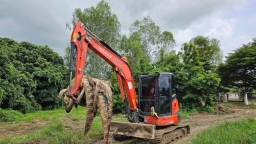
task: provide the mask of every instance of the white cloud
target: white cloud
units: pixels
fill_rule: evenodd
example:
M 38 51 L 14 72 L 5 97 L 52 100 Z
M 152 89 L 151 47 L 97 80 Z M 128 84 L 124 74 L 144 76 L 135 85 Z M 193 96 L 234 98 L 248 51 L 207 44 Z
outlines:
M 190 24 L 187 28 L 183 29 L 175 29 L 171 30 L 174 34 L 174 38 L 175 38 L 177 42 L 177 46 L 176 50 L 179 50 L 181 46 L 182 43 L 187 42 L 194 37 L 199 36 L 197 35 L 207 36 L 210 38 L 217 38 L 220 40 L 221 44 L 221 46 L 224 42 L 221 40 L 228 39 L 233 35 L 235 28 L 236 24 L 236 20 L 234 19 L 224 19 L 222 16 L 222 15 L 214 13 L 215 14 L 210 15 L 206 17 L 206 16 Z
M 154 22 L 160 27 L 162 31 L 166 30 L 172 32 L 177 43 L 177 48 L 179 49 L 182 43 L 189 41 L 192 38 L 196 36 L 201 35 L 218 38 L 221 42 L 221 47 L 224 51 L 224 53 L 240 46 L 240 43 L 234 42 L 234 40 L 246 41 L 247 37 L 250 41 L 251 37 L 256 35 L 255 22 L 256 16 L 255 11 L 251 11 L 252 15 L 243 15 L 244 6 L 250 6 L 251 1 L 243 0 L 239 1 L 229 0 L 218 1 L 220 0 L 211 0 L 204 1 L 198 0 L 191 1 L 183 0 L 164 0 L 158 1 L 152 0 L 126 1 L 106 0 L 110 5 L 112 13 L 116 14 L 121 24 L 122 32 L 124 34 L 128 34 L 130 25 L 136 20 L 140 20 L 145 16 L 149 14 Z M 1 0 L 0 11 L 0 37 L 9 37 L 19 41 L 28 41 L 35 44 L 48 45 L 61 55 L 64 55 L 64 49 L 69 42 L 70 32 L 65 25 L 66 22 L 70 22 L 72 18 L 72 13 L 75 8 L 79 8 L 84 9 L 93 6 L 95 7 L 100 0 L 88 1 L 79 0 L 71 1 L 62 1 L 62 2 L 38 0 L 24 1 L 17 1 L 13 2 L 8 0 Z M 251 18 L 246 21 L 239 21 L 236 15 L 230 16 L 233 11 L 237 11 L 241 16 Z M 244 28 L 251 29 L 250 34 L 244 31 Z M 237 31 L 239 28 L 239 34 Z
M 206 35 L 208 35 L 212 37 L 220 38 L 220 39 L 225 37 L 229 37 L 233 35 L 235 27 L 236 21 L 236 19 L 218 19 L 214 22 L 210 23 L 210 28 L 208 32 L 206 32 Z

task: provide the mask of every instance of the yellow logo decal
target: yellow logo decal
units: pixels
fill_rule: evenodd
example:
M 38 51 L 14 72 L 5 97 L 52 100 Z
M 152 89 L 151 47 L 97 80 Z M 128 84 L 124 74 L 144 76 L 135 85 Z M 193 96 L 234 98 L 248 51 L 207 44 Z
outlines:
M 135 100 L 133 99 L 132 98 L 132 103 L 135 104 Z
M 73 39 L 76 39 L 77 37 L 77 33 L 74 33 L 73 35 Z

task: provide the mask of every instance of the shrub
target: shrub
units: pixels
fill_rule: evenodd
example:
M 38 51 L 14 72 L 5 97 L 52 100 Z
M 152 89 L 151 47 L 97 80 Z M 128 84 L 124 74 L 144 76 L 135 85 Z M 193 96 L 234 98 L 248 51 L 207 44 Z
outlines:
M 25 116 L 21 113 L 17 111 L 13 110 L 4 110 L 0 108 L 0 121 L 3 122 L 13 122 L 18 120 L 20 118 Z

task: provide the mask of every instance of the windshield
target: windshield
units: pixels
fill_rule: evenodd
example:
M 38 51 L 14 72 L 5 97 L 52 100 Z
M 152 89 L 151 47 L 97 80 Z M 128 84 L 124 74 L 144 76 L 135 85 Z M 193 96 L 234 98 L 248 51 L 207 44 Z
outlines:
M 153 107 L 155 107 L 155 95 L 157 83 L 157 77 L 155 76 L 148 76 L 146 77 L 142 77 L 141 80 L 141 87 L 140 104 L 140 108 L 142 112 L 150 112 L 150 108 Z
M 171 103 L 170 102 L 170 98 L 169 94 L 170 90 L 169 77 L 167 76 L 161 76 L 159 79 L 158 85 L 159 87 L 159 104 L 160 114 L 169 114 L 170 112 L 170 110 L 171 106 L 170 108 Z

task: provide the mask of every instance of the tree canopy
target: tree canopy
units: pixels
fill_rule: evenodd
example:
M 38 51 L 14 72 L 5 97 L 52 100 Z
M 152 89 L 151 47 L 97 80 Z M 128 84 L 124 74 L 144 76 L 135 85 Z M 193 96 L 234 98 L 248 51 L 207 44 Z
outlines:
M 47 46 L 37 46 L 28 42 L 21 42 L 19 43 L 11 39 L 7 38 L 0 38 L 0 64 L 1 68 L 0 75 L 0 108 L 9 108 L 20 111 L 24 113 L 44 109 L 52 109 L 56 108 L 60 106 L 61 102 L 56 101 L 56 96 L 61 88 L 65 87 L 66 81 L 66 72 L 64 66 L 63 59 L 55 52 Z
M 221 81 L 222 86 L 230 88 L 235 88 L 241 90 L 241 92 L 251 92 L 256 89 L 256 39 L 253 39 L 253 41 L 243 45 L 243 46 L 237 49 L 226 57 L 226 62 L 220 65 L 218 69 L 218 73 L 220 76 L 222 80 Z
M 164 31 L 162 34 L 160 27 L 155 24 L 149 15 L 145 17 L 141 20 L 142 21 L 136 20 L 130 27 L 130 31 L 131 35 L 137 35 L 139 39 L 140 43 L 142 46 L 143 54 L 144 52 L 149 62 L 154 62 L 159 59 L 160 49 L 164 49 L 165 52 L 170 52 L 173 48 L 175 44 L 175 40 L 172 33 L 167 31 Z

